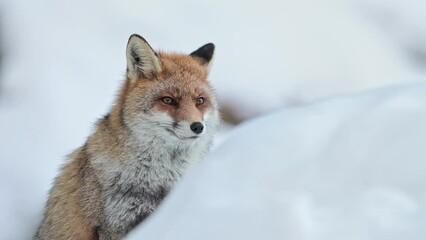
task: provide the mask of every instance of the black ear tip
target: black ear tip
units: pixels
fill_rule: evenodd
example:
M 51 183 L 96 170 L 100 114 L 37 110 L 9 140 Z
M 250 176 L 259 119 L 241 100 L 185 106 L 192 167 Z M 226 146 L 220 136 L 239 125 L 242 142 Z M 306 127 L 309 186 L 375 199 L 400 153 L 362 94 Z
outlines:
M 212 43 L 208 43 L 204 45 L 197 50 L 198 51 L 206 53 L 209 53 L 206 55 L 213 55 L 215 49 L 215 45 Z
M 128 42 L 128 44 L 131 40 L 132 39 L 137 38 L 143 40 L 145 42 L 147 42 L 143 37 L 137 34 L 133 34 L 129 37 Z
M 214 53 L 215 47 L 216 46 L 212 43 L 207 43 L 189 55 L 194 56 L 203 59 L 207 64 L 212 58 Z
M 211 51 L 214 51 L 215 47 L 216 46 L 212 43 L 208 43 L 204 45 L 203 48 L 205 48 L 207 51 L 207 49 Z

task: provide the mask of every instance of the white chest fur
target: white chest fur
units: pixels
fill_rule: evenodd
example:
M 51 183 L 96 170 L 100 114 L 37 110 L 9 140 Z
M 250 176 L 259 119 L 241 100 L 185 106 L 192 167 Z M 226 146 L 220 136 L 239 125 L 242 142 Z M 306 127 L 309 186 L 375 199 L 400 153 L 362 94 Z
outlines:
M 169 145 L 165 145 L 163 141 L 154 138 L 148 139 L 147 144 L 142 145 L 143 147 L 136 148 L 133 155 L 124 154 L 117 159 L 113 159 L 109 156 L 96 156 L 93 160 L 93 166 L 99 170 L 100 174 L 99 179 L 103 188 L 104 208 L 105 219 L 110 227 L 126 232 L 128 227 L 142 220 L 151 213 L 191 164 L 200 160 L 209 147 L 210 143 L 209 139 L 200 139 L 190 144 Z

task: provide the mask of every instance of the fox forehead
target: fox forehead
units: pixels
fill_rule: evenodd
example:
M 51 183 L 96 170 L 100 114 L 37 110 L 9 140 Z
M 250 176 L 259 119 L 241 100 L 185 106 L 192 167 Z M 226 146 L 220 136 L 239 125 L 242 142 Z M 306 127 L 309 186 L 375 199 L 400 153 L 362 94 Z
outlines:
M 162 66 L 162 71 L 157 75 L 156 79 L 150 80 L 139 81 L 139 90 L 150 96 L 157 95 L 168 95 L 176 98 L 191 97 L 195 98 L 201 95 L 210 96 L 210 86 L 207 80 L 207 73 L 205 68 L 203 67 L 191 57 L 184 55 L 179 55 L 159 54 Z
M 201 66 L 194 58 L 187 55 L 173 54 L 168 54 L 160 53 L 158 54 L 160 61 L 161 59 L 162 70 L 158 77 L 165 79 L 170 78 L 171 76 L 184 78 L 190 76 L 196 77 L 199 80 L 206 80 L 207 76 L 207 72 L 206 68 Z

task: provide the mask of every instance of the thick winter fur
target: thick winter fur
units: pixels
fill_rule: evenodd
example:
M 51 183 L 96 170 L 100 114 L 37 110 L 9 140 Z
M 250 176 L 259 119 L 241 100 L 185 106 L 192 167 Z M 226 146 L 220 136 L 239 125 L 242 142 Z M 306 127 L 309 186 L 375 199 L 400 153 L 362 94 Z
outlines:
M 207 79 L 209 66 L 213 56 L 214 44 L 207 44 L 189 55 L 156 53 L 144 39 L 137 35 L 131 35 L 127 48 L 127 76 L 116 102 L 109 113 L 97 123 L 96 128 L 85 144 L 70 155 L 69 159 L 56 179 L 47 203 L 43 219 L 34 239 L 39 240 L 79 240 L 90 239 L 111 240 L 122 239 L 124 235 L 153 212 L 161 201 L 180 178 L 190 164 L 201 159 L 208 150 L 212 141 L 212 135 L 219 123 L 219 118 L 217 102 Z M 205 126 L 201 133 L 194 132 L 190 127 L 195 121 Z

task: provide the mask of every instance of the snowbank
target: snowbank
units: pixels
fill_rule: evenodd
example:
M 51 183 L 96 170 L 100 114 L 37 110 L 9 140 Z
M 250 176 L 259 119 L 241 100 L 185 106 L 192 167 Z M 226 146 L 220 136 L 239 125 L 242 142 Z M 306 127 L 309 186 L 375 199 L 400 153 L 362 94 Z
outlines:
M 362 95 L 332 99 L 310 105 L 282 110 L 274 114 L 247 122 L 233 131 L 232 136 L 201 164 L 193 169 L 152 217 L 129 236 L 127 240 L 146 239 L 312 239 L 318 240 L 343 239 L 426 239 L 426 176 L 423 172 L 426 168 L 426 150 L 424 143 L 426 132 L 426 84 L 372 91 Z

